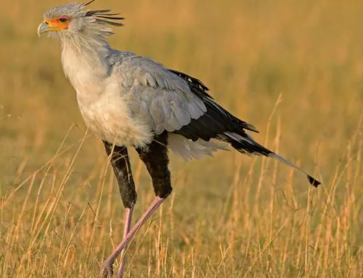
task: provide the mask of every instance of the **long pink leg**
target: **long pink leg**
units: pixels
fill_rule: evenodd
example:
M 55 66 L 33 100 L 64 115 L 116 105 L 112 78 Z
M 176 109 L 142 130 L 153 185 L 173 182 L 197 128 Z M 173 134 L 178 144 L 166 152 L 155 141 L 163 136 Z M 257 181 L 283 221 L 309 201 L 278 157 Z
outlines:
M 133 237 L 141 226 L 144 224 L 155 211 L 163 202 L 165 198 L 156 197 L 152 203 L 139 220 L 132 228 L 127 235 L 116 248 L 112 253 L 105 261 L 103 265 L 101 273 L 101 277 L 112 277 L 112 266 L 115 260 Z M 122 277 L 122 273 L 123 269 L 121 267 L 118 274 L 118 277 Z
M 125 220 L 124 229 L 123 239 L 125 239 L 130 230 L 132 221 L 133 209 L 133 207 L 129 208 L 126 208 L 125 216 Z M 123 249 L 121 253 L 121 260 L 118 274 L 119 272 L 118 278 L 122 278 L 124 269 L 126 264 L 125 251 L 125 249 Z M 126 245 L 125 248 L 127 247 Z

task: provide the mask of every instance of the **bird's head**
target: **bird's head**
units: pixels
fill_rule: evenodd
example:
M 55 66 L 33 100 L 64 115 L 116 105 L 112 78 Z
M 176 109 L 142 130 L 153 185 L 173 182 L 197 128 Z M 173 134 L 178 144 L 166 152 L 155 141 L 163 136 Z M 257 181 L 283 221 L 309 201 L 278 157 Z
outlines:
M 61 35 L 74 34 L 80 34 L 85 35 L 88 33 L 95 33 L 101 35 L 108 35 L 113 34 L 112 30 L 106 26 L 108 25 L 117 26 L 122 26 L 124 25 L 118 21 L 125 19 L 122 17 L 117 17 L 118 14 L 112 13 L 110 9 L 98 10 L 85 10 L 84 8 L 96 0 L 85 3 L 72 3 L 52 8 L 44 14 L 44 19 L 37 29 L 39 37 L 42 33 L 47 32 Z

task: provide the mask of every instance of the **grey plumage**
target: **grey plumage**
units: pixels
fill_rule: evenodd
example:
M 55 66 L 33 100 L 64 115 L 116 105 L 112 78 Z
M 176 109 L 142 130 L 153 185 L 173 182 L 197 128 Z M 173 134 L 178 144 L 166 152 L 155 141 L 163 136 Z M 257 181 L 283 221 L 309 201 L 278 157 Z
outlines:
M 62 43 L 62 59 L 64 70 L 77 92 L 77 97 L 81 112 L 89 129 L 104 140 L 109 142 L 127 146 L 143 147 L 152 142 L 154 136 L 167 132 L 172 136 L 182 136 L 187 139 L 176 138 L 182 141 L 185 147 L 184 151 L 191 151 L 190 145 L 202 143 L 203 147 L 198 149 L 207 149 L 208 142 L 212 142 L 206 154 L 226 147 L 216 144 L 216 140 L 229 144 L 242 153 L 268 156 L 276 158 L 280 157 L 255 142 L 246 130 L 257 132 L 255 127 L 235 117 L 216 103 L 208 93 L 208 88 L 197 79 L 180 72 L 168 69 L 148 58 L 136 55 L 129 52 L 123 52 L 112 49 L 104 37 L 113 33 L 107 26 L 121 26 L 122 24 L 115 21 L 124 19 L 108 9 L 98 10 L 83 10 L 93 1 L 86 3 L 73 3 L 51 9 L 44 16 L 46 20 L 66 16 L 71 21 L 65 29 L 57 30 Z M 305 174 L 306 173 L 285 159 L 278 159 Z M 173 146 L 182 146 L 179 142 Z M 187 158 L 193 155 L 182 155 Z M 181 150 L 173 150 L 180 154 Z M 41 25 L 39 30 L 46 27 Z
M 127 89 L 128 106 L 132 115 L 150 126 L 154 133 L 158 135 L 165 131 L 173 132 L 190 123 L 191 119 L 197 119 L 206 112 L 206 108 L 202 100 L 192 93 L 186 82 L 166 69 L 161 65 L 143 57 L 132 56 L 127 59 L 123 59 L 120 70 L 127 71 L 127 80 L 135 80 Z
M 247 132 L 258 132 L 254 126 L 234 116 L 214 101 L 207 88 L 201 81 L 184 73 L 168 69 L 162 65 L 148 58 L 112 49 L 105 37 L 114 33 L 109 26 L 122 26 L 122 18 L 108 9 L 94 10 L 84 10 L 93 0 L 87 3 L 73 3 L 54 8 L 45 13 L 44 20 L 38 27 L 38 34 L 50 32 L 60 37 L 62 52 L 61 59 L 65 74 L 76 90 L 79 108 L 88 129 L 104 141 L 107 153 L 110 157 L 118 183 L 122 199 L 126 210 L 124 239 L 106 260 L 102 268 L 101 276 L 112 276 L 112 264 L 136 232 L 171 192 L 172 188 L 168 163 L 169 162 L 167 148 L 171 148 L 174 152 L 187 160 L 201 158 L 218 150 L 225 150 L 230 146 L 243 154 L 267 156 L 278 160 L 306 175 L 313 186 L 317 186 L 321 183 L 295 165 L 256 142 Z M 155 200 L 131 230 L 130 228 L 133 208 L 137 197 L 128 156 L 127 147 L 135 147 L 151 176 L 156 196 Z M 122 257 L 118 277 L 122 277 L 124 262 Z

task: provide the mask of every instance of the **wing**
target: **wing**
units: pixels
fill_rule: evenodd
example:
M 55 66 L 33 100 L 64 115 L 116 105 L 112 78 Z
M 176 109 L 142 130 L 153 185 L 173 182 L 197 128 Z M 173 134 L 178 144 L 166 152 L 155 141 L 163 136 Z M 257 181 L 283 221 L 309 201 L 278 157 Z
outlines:
M 235 117 L 226 110 L 216 103 L 208 93 L 208 88 L 199 80 L 183 73 L 172 70 L 170 71 L 185 80 L 188 84 L 190 90 L 202 100 L 208 110 L 200 118 L 191 120 L 190 124 L 175 132 L 195 141 L 200 138 L 208 142 L 212 138 L 216 138 L 221 139 L 221 138 L 225 132 L 233 132 L 242 133 L 244 129 L 249 130 L 254 132 L 258 132 L 254 126 Z
M 161 65 L 147 58 L 138 56 L 134 56 L 125 58 L 120 66 L 123 68 L 122 72 L 127 72 L 127 77 L 122 79 L 131 82 L 123 85 L 128 89 L 127 98 L 129 111 L 134 118 L 137 118 L 152 128 L 153 132 L 157 135 L 165 131 L 179 134 L 194 141 L 201 139 L 208 141 L 212 138 L 216 138 L 225 132 L 230 131 L 236 131 L 240 132 L 244 129 L 246 129 L 258 132 L 252 125 L 238 119 L 213 101 L 213 99 L 208 93 L 208 88 L 201 82 L 197 79 L 177 71 L 166 69 Z
M 181 135 L 194 141 L 201 139 L 207 142 L 214 138 L 221 141 L 229 143 L 232 147 L 242 153 L 268 156 L 278 160 L 306 175 L 312 185 L 317 186 L 321 183 L 292 163 L 254 141 L 244 130 L 256 131 L 255 127 L 235 117 L 216 103 L 208 93 L 208 88 L 197 79 L 180 72 L 166 69 L 161 65 L 149 59 L 127 54 L 119 65 L 122 86 L 125 88 L 129 112 L 133 118 L 136 118 L 152 129 L 157 136 L 165 131 Z
M 176 131 L 189 124 L 191 120 L 200 118 L 206 111 L 206 106 L 200 98 L 191 92 L 186 82 L 176 75 L 166 69 L 161 65 L 149 59 L 142 57 L 135 56 L 129 57 L 122 63 L 123 70 L 120 72 L 126 72 L 127 76 L 121 79 L 131 83 L 122 85 L 126 87 L 127 95 L 127 100 L 129 112 L 133 118 L 138 120 L 149 126 L 157 136 L 165 131 L 172 132 Z

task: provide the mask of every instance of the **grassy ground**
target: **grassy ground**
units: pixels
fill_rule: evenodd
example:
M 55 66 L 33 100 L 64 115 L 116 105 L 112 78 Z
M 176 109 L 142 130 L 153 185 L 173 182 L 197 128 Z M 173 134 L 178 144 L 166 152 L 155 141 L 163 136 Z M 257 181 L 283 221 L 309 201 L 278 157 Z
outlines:
M 118 30 L 111 40 L 113 46 L 151 57 L 172 68 L 187 72 L 203 80 L 210 88 L 215 99 L 235 114 L 257 126 L 261 132 L 254 137 L 316 175 L 324 184 L 318 189 L 310 188 L 305 178 L 271 160 L 246 157 L 234 152 L 218 153 L 215 158 L 187 163 L 172 156 L 174 193 L 152 220 L 134 239 L 128 251 L 127 277 L 363 277 L 363 226 L 362 117 L 363 70 L 362 1 L 314 0 L 299 1 L 281 0 L 274 1 L 224 0 L 203 1 L 191 0 L 156 0 L 112 1 L 95 1 L 92 8 L 114 8 L 127 18 L 125 27 Z M 36 37 L 36 30 L 44 11 L 54 4 L 44 0 L 5 0 L 0 12 L 0 277 L 97 277 L 103 259 L 121 239 L 123 210 L 114 178 L 99 140 L 87 134 L 76 104 L 75 93 L 62 73 L 59 46 L 56 40 Z M 143 166 L 132 151 L 133 166 L 139 197 L 135 213 L 137 219 L 153 198 L 152 186 Z

